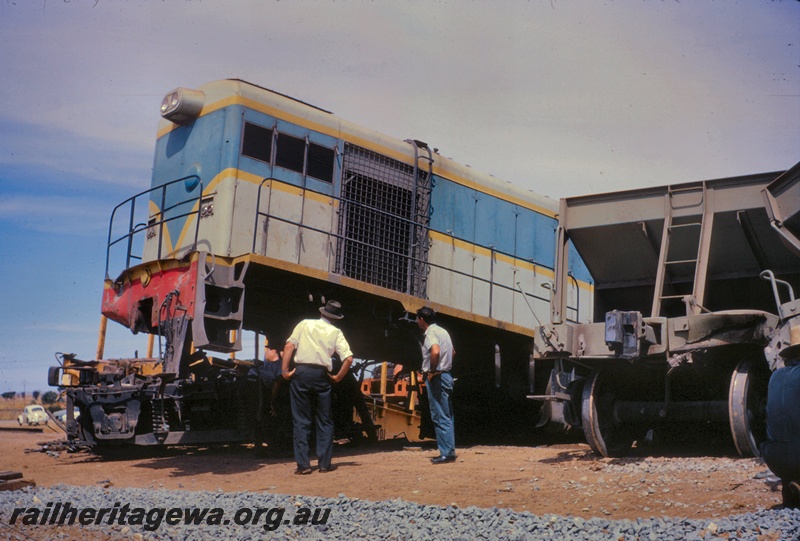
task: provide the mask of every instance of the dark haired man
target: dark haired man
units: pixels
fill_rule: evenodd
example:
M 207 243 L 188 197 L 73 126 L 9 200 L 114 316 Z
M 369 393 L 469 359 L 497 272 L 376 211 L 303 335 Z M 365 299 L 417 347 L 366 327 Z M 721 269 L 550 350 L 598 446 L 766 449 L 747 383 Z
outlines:
M 271 454 L 277 453 L 287 439 L 283 437 L 286 430 L 284 415 L 278 415 L 288 392 L 284 380 L 281 376 L 282 367 L 281 354 L 276 347 L 267 341 L 264 347 L 264 360 L 248 371 L 248 378 L 253 380 L 256 388 L 255 392 L 258 402 L 256 409 L 255 451 L 259 457 L 263 454 L 262 444 L 267 442 L 268 446 L 267 452 Z
M 450 373 L 455 353 L 451 338 L 448 332 L 436 323 L 436 314 L 430 307 L 424 307 L 417 311 L 417 323 L 420 329 L 424 331 L 424 341 L 422 347 L 423 360 L 422 369 L 427 376 L 427 391 L 431 417 L 434 424 L 439 456 L 431 459 L 432 464 L 441 464 L 454 462 L 456 458 L 454 428 L 454 419 L 452 401 L 453 379 Z

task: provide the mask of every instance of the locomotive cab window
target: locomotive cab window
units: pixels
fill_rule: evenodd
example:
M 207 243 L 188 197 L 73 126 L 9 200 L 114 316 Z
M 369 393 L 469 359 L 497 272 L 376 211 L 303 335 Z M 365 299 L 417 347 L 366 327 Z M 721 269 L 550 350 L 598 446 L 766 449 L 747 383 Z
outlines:
M 308 152 L 308 161 L 307 172 L 309 176 L 329 183 L 333 183 L 334 159 L 335 154 L 333 149 L 321 146 L 314 143 L 309 143 Z
M 242 155 L 250 157 L 267 163 L 271 163 L 272 143 L 273 133 L 271 129 L 247 122 L 245 122 L 242 150 Z
M 333 183 L 335 156 L 335 150 L 312 142 L 306 139 L 278 132 L 274 147 L 274 165 L 295 172 L 302 174 L 327 183 Z M 242 145 L 242 155 L 267 163 L 273 163 L 273 130 L 245 121 Z
M 285 134 L 279 132 L 278 136 L 276 152 L 275 165 L 296 172 L 303 173 L 305 153 L 305 140 Z

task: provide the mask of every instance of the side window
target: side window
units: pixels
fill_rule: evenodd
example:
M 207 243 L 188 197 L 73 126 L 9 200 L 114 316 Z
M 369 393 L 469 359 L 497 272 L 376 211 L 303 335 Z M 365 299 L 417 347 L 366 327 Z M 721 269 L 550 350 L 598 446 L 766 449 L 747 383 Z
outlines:
M 272 145 L 272 130 L 245 121 L 242 151 L 243 155 L 268 163 L 271 161 Z
M 308 149 L 308 161 L 307 172 L 309 176 L 329 183 L 333 183 L 334 157 L 334 153 L 333 149 L 321 146 L 311 142 Z
M 304 173 L 304 168 L 307 175 L 323 182 L 332 183 L 334 170 L 335 153 L 333 149 L 311 142 L 307 144 L 305 139 L 296 137 L 283 133 L 278 133 L 275 149 L 274 165 L 299 173 Z M 273 130 L 245 121 L 241 155 L 267 163 L 273 163 L 272 157 L 273 151 Z
M 305 149 L 305 140 L 281 133 L 278 134 L 276 157 L 275 163 L 277 166 L 301 173 L 303 172 Z

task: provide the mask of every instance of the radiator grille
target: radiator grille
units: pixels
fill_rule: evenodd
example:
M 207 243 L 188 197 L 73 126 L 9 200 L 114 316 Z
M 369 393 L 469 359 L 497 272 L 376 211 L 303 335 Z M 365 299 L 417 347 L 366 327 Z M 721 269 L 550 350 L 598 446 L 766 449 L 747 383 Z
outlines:
M 413 245 L 415 218 L 415 180 L 413 167 L 382 155 L 353 145 L 345 145 L 343 170 L 342 207 L 340 211 L 340 231 L 344 236 L 344 241 L 339 248 L 338 260 L 342 274 L 372 284 L 403 292 L 409 291 L 409 274 L 418 266 L 413 264 L 416 249 Z

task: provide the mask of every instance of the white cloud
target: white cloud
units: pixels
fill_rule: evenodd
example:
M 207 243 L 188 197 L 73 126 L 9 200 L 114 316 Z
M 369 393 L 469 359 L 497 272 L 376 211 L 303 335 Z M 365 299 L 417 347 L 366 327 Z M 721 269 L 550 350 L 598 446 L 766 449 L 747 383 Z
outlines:
M 82 197 L 13 194 L 0 196 L 0 222 L 11 222 L 22 228 L 46 233 L 100 237 L 108 226 L 110 209 L 103 205 L 99 205 L 96 200 L 92 200 Z

